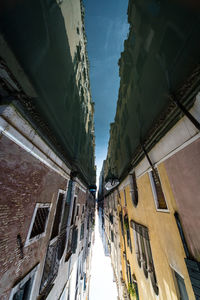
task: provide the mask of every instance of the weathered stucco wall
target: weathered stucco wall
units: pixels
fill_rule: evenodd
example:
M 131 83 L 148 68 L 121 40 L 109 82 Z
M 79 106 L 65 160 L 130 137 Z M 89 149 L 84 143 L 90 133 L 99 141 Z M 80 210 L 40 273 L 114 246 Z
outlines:
M 15 282 L 21 279 L 38 263 L 43 261 L 46 251 L 50 231 L 54 216 L 58 191 L 60 189 L 66 190 L 67 180 L 62 177 L 50 169 L 30 154 L 17 145 L 12 141 L 3 135 L 0 138 L 0 225 L 0 235 L 1 239 L 0 248 L 0 300 L 8 299 L 11 289 L 15 284 Z M 20 252 L 17 240 L 17 235 L 20 234 L 24 246 L 35 206 L 37 202 L 42 203 L 50 203 L 52 204 L 48 221 L 47 231 L 45 237 L 41 237 L 38 241 L 33 243 L 26 247 L 23 247 L 24 258 L 20 259 Z M 39 272 L 41 272 L 42 263 Z
M 164 299 L 162 300 L 170 299 L 172 300 L 179 299 L 177 293 L 175 282 L 173 275 L 171 266 L 183 276 L 188 294 L 190 300 L 195 299 L 188 273 L 184 259 L 185 257 L 185 253 L 174 216 L 174 212 L 176 211 L 176 203 L 171 189 L 169 180 L 163 162 L 158 168 L 163 190 L 166 200 L 168 208 L 165 212 L 157 211 L 152 191 L 148 172 L 136 180 L 137 181 L 139 197 L 137 208 L 133 207 L 132 201 L 130 195 L 130 185 L 125 185 L 127 205 L 126 211 L 128 212 L 129 221 L 133 220 L 138 223 L 147 227 L 149 231 L 150 242 L 159 291 L 159 296 L 157 297 L 153 290 L 150 278 L 146 279 L 142 268 L 139 267 L 136 256 L 136 252 L 134 240 L 133 230 L 130 226 L 130 232 L 133 249 L 131 253 L 126 241 L 127 259 L 129 260 L 132 274 L 135 274 L 137 280 L 140 299 Z M 122 247 L 121 248 L 122 267 L 123 277 L 126 278 L 126 272 L 123 254 L 124 247 L 121 242 Z M 124 193 L 122 189 L 120 192 L 122 206 L 124 206 Z
M 182 225 L 189 249 L 194 258 L 200 261 L 200 196 L 200 138 L 191 144 L 175 154 L 164 162 L 171 186 L 177 206 L 178 213 L 179 213 Z

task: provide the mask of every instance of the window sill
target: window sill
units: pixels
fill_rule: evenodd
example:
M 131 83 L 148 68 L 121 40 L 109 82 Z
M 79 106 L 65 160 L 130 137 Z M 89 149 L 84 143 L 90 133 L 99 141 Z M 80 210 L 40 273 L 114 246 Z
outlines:
M 156 208 L 156 211 L 159 212 L 166 213 L 170 213 L 169 209 L 162 209 Z
M 26 247 L 37 241 L 41 238 L 45 237 L 46 233 L 47 232 L 45 232 L 41 234 L 36 236 L 37 237 L 33 237 L 33 238 L 28 240 L 28 241 L 25 242 L 24 247 Z

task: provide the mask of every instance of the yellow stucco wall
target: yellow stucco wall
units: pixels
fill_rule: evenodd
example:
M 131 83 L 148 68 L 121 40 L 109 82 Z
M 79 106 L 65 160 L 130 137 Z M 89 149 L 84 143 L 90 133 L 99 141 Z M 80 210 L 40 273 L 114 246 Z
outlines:
M 125 186 L 127 205 L 127 209 L 129 220 L 133 220 L 138 223 L 147 227 L 149 231 L 149 235 L 154 264 L 159 290 L 159 294 L 157 297 L 153 290 L 150 279 L 145 277 L 143 270 L 138 265 L 135 253 L 135 248 L 133 230 L 130 225 L 131 240 L 133 249 L 132 254 L 126 243 L 127 254 L 127 258 L 130 262 L 132 274 L 135 274 L 137 280 L 140 299 L 146 300 L 153 299 L 174 300 L 178 299 L 177 294 L 176 284 L 173 276 L 173 272 L 170 266 L 172 266 L 177 272 L 183 276 L 188 294 L 189 300 L 195 300 L 195 298 L 185 263 L 184 259 L 185 253 L 175 219 L 174 214 L 176 209 L 176 205 L 170 186 L 164 165 L 165 164 L 160 164 L 158 168 L 163 190 L 166 200 L 168 208 L 168 212 L 163 212 L 157 211 L 150 183 L 149 174 L 147 173 L 137 179 L 138 191 L 139 196 L 138 200 L 138 204 L 136 208 L 133 206 L 130 194 L 130 185 Z M 123 250 L 122 236 L 121 239 L 121 252 L 123 277 L 126 278 L 126 272 L 123 254 L 124 248 Z M 122 189 L 120 192 L 122 206 L 124 206 L 124 193 Z

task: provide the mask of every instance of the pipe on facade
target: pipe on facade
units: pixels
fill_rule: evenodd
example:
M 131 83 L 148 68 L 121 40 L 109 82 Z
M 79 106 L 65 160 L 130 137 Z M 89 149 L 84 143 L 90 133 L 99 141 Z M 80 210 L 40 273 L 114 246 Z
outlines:
M 181 223 L 178 212 L 176 212 L 175 211 L 174 216 L 176 220 L 177 225 L 181 238 L 185 252 L 187 258 L 191 258 L 191 257 L 187 244 L 184 234 Z
M 192 115 L 180 101 L 173 96 L 170 97 L 170 98 L 183 113 L 192 123 L 200 132 L 200 124 L 196 118 Z

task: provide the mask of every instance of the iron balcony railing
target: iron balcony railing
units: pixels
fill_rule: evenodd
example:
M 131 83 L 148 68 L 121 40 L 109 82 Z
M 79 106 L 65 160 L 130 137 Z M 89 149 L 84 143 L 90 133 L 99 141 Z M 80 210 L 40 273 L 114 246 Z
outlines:
M 40 290 L 40 294 L 42 295 L 46 293 L 58 274 L 59 266 L 60 261 L 64 252 L 65 247 L 66 243 L 66 230 L 63 230 L 58 237 L 51 242 L 50 243 L 48 247 L 45 262 L 42 279 L 41 282 Z

